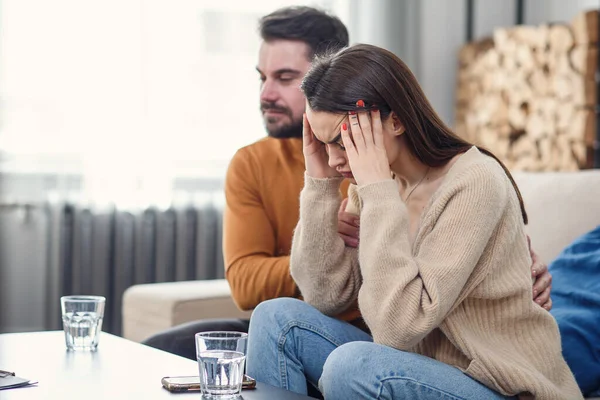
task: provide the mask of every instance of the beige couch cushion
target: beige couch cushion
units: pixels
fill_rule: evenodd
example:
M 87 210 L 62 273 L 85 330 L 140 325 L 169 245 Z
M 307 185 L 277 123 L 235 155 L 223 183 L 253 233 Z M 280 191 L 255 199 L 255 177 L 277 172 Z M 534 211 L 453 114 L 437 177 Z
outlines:
M 218 318 L 249 318 L 251 313 L 240 311 L 232 300 L 229 286 L 227 281 L 223 279 L 216 280 L 192 281 L 136 285 L 129 288 L 125 291 L 123 299 L 123 336 L 128 339 L 140 342 L 153 334 L 182 323 L 203 319 Z
M 575 172 L 556 172 L 534 173 L 515 172 L 513 175 L 522 193 L 529 218 L 529 223 L 527 231 L 531 238 L 533 248 L 543 260 L 549 263 L 569 244 L 577 237 L 591 230 L 600 224 L 600 170 L 590 170 Z

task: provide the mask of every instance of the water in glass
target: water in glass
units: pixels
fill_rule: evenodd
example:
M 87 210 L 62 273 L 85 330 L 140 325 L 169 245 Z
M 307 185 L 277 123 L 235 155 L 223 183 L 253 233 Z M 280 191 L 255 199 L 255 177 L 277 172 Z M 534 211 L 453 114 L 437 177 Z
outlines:
M 68 312 L 63 315 L 63 328 L 64 328 L 66 344 L 67 348 L 77 350 L 94 350 L 98 347 L 99 332 L 101 331 L 102 321 L 102 317 L 95 312 Z
M 214 396 L 221 396 L 236 395 L 240 393 L 243 377 L 245 361 L 245 357 L 244 353 L 227 350 L 207 350 L 199 353 L 198 358 L 200 377 L 201 384 L 204 386 L 206 394 Z

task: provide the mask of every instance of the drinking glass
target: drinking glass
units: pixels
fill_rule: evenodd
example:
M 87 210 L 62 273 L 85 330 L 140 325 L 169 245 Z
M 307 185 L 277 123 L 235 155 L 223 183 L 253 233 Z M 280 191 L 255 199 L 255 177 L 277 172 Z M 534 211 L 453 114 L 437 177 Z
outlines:
M 248 333 L 236 332 L 226 332 L 216 331 L 214 332 L 200 332 L 195 335 L 197 357 L 199 368 L 201 390 L 204 398 L 223 399 L 237 398 L 241 392 L 244 371 Z
M 66 346 L 68 350 L 77 351 L 96 351 L 98 346 L 105 306 L 105 298 L 101 296 L 62 296 L 61 301 L 62 317 Z

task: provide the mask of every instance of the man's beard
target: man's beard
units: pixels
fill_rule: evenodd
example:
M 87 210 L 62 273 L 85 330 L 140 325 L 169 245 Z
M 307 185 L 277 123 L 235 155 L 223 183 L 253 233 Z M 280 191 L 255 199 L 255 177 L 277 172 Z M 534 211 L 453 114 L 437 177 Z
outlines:
M 267 132 L 269 137 L 278 138 L 302 138 L 303 125 L 302 121 L 294 121 L 290 124 L 287 124 L 276 129 L 268 129 L 267 127 Z
M 302 120 L 295 121 L 292 114 L 291 110 L 287 108 L 282 107 L 278 106 L 273 103 L 269 103 L 263 102 L 261 105 L 261 110 L 264 118 L 264 112 L 268 110 L 272 110 L 280 112 L 286 115 L 291 119 L 291 123 L 272 129 L 270 129 L 265 117 L 265 126 L 269 137 L 278 138 L 302 138 L 303 124 Z

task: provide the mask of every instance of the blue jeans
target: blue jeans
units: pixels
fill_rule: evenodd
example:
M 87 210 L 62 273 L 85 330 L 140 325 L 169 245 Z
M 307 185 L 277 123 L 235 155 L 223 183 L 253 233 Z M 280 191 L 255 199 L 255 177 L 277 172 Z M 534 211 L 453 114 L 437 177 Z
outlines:
M 247 373 L 259 381 L 302 394 L 307 394 L 308 385 L 318 386 L 325 399 L 438 399 L 504 399 L 508 398 L 488 388 L 465 374 L 457 368 L 418 354 L 402 351 L 374 343 L 370 335 L 348 323 L 324 315 L 303 301 L 289 298 L 280 298 L 261 303 L 251 316 L 247 357 Z

